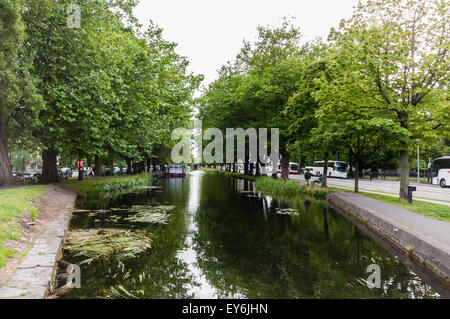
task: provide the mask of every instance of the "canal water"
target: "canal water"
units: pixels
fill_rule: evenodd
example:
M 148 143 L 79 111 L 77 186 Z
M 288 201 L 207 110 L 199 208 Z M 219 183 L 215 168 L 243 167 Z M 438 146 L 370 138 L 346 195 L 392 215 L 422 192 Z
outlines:
M 187 179 L 163 179 L 157 182 L 158 187 L 144 188 L 114 197 L 79 199 L 77 207 L 94 213 L 75 213 L 71 223 L 71 230 L 99 229 L 104 228 L 131 229 L 152 238 L 152 247 L 135 258 L 119 261 L 113 257 L 81 265 L 81 288 L 68 291 L 60 298 L 316 298 L 440 298 L 440 294 L 423 279 L 401 263 L 399 259 L 361 231 L 325 203 L 299 197 L 291 198 L 273 197 L 256 193 L 251 182 L 202 171 L 189 172 Z M 134 205 L 156 205 L 175 205 L 167 224 L 134 224 L 126 221 L 124 217 L 131 214 L 126 210 Z M 367 266 L 377 264 L 381 271 L 381 288 L 369 288 L 366 281 L 370 275 L 367 271 Z M 63 259 L 70 263 L 77 263 L 80 259 L 65 250 Z

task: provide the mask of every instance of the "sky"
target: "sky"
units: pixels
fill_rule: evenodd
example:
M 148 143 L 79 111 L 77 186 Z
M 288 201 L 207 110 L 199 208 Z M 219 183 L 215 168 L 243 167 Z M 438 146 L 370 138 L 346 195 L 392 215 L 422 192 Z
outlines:
M 244 40 L 255 40 L 256 30 L 259 25 L 268 26 L 280 26 L 284 17 L 294 17 L 293 23 L 300 27 L 304 42 L 320 37 L 325 40 L 331 27 L 337 27 L 342 18 L 350 18 L 354 7 L 358 0 L 196 0 L 141 0 L 134 13 L 146 28 L 150 19 L 164 30 L 164 39 L 178 43 L 177 53 L 186 57 L 190 62 L 189 70 L 197 74 L 202 74 L 206 77 L 202 85 L 206 86 L 218 77 L 217 70 L 224 64 L 234 59 L 241 48 Z

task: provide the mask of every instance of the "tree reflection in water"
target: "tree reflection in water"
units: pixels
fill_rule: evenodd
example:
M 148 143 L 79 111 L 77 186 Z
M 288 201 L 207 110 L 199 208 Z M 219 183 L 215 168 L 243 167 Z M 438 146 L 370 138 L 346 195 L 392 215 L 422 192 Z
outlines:
M 62 296 L 66 298 L 127 297 L 134 296 L 140 298 L 423 298 L 438 297 L 435 291 L 378 244 L 333 210 L 325 203 L 299 197 L 292 198 L 274 197 L 257 194 L 251 182 L 226 177 L 219 174 L 207 174 L 201 171 L 190 172 L 188 179 L 170 179 L 161 181 L 161 191 L 143 190 L 108 199 L 87 199 L 78 203 L 78 207 L 97 209 L 132 206 L 155 202 L 176 206 L 167 225 L 138 226 L 118 221 L 109 224 L 104 216 L 75 215 L 71 225 L 72 229 L 106 227 L 132 229 L 146 232 L 153 240 L 153 248 L 137 258 L 120 264 L 114 258 L 82 267 L 82 289 L 75 289 Z M 381 268 L 383 289 L 368 289 L 364 281 L 370 274 L 365 272 L 369 264 L 378 264 Z M 298 216 L 276 214 L 276 208 L 293 208 L 299 211 Z M 130 295 L 111 294 L 111 288 L 123 287 Z M 65 260 L 76 263 L 76 257 L 64 254 Z

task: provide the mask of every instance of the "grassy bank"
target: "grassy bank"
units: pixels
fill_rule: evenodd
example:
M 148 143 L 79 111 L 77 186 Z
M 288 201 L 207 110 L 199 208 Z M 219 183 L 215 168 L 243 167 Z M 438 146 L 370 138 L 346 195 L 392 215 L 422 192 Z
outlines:
M 402 207 L 428 217 L 433 218 L 438 220 L 450 222 L 450 207 L 442 205 L 425 202 L 417 201 L 413 201 L 413 204 L 409 204 L 406 202 L 400 201 L 399 198 L 382 195 L 367 193 L 361 193 L 364 195 L 388 203 Z
M 256 180 L 255 186 L 258 191 L 266 192 L 283 195 L 303 195 L 312 196 L 317 199 L 326 199 L 331 190 L 327 189 L 308 187 L 301 185 L 296 181 L 279 179 L 274 179 L 266 177 L 261 177 Z
M 144 173 L 143 174 L 132 176 L 128 176 L 119 178 L 115 178 L 92 181 L 61 185 L 63 187 L 73 189 L 83 194 L 92 193 L 111 193 L 120 192 L 132 189 L 139 186 L 147 185 L 149 181 L 152 177 L 150 174 Z
M 321 200 L 326 199 L 328 194 L 331 190 L 327 189 L 308 187 L 299 184 L 298 182 L 291 180 L 286 181 L 282 179 L 275 179 L 263 176 L 259 177 L 252 176 L 248 176 L 241 173 L 236 173 L 224 171 L 216 169 L 207 168 L 206 171 L 214 171 L 229 177 L 233 177 L 253 181 L 255 181 L 255 186 L 258 191 L 281 195 L 301 195 L 312 196 L 317 199 Z
M 254 176 L 250 176 L 240 173 L 236 173 L 227 171 L 217 170 L 217 172 L 224 175 L 228 177 L 233 177 L 247 180 L 254 181 L 258 178 Z
M 29 214 L 30 220 L 37 217 L 37 210 L 33 204 L 39 201 L 43 196 L 46 186 L 30 186 L 24 187 L 0 190 L 0 267 L 5 266 L 5 260 L 14 256 L 15 251 L 4 247 L 5 242 L 9 240 L 15 240 L 21 231 L 19 224 L 15 220 L 16 217 L 20 217 L 26 214 Z

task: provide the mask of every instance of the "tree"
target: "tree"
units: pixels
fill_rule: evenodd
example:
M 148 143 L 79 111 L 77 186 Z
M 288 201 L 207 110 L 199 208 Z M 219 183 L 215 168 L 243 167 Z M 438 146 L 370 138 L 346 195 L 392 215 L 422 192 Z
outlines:
M 363 94 L 365 103 L 358 103 L 357 107 L 369 111 L 383 112 L 389 117 L 395 120 L 397 125 L 409 134 L 403 134 L 398 147 L 401 177 L 400 190 L 400 199 L 406 200 L 409 180 L 409 144 L 418 139 L 434 142 L 440 131 L 448 133 L 448 120 L 449 108 L 448 97 L 449 54 L 450 42 L 448 37 L 449 15 L 449 2 L 441 0 L 426 1 L 422 0 L 369 0 L 366 4 L 359 3 L 352 18 L 342 22 L 339 31 L 333 32 L 330 36 L 340 53 L 337 57 L 337 62 L 342 68 L 343 76 L 348 80 L 334 84 L 347 92 L 351 91 Z
M 16 139 L 26 134 L 26 126 L 20 127 L 23 122 L 33 118 L 41 103 L 39 97 L 36 92 L 33 80 L 29 73 L 29 62 L 25 51 L 24 53 L 23 46 L 25 35 L 22 21 L 23 1 L 11 0 L 0 0 L 0 88 L 0 185 L 10 184 L 12 182 L 11 167 L 9 155 L 9 143 L 12 138 Z
M 100 156 L 108 159 L 108 165 L 113 166 L 114 160 L 124 161 L 137 172 L 143 171 L 145 161 L 159 144 L 169 144 L 171 130 L 187 123 L 191 112 L 192 96 L 202 78 L 187 73 L 188 61 L 175 53 L 176 44 L 164 40 L 161 35 L 163 31 L 152 24 L 144 34 L 131 13 L 136 3 L 132 0 L 109 1 L 105 0 L 92 0 L 79 2 L 83 14 L 80 28 L 68 28 L 66 8 L 72 1 L 47 0 L 52 3 L 51 9 L 47 14 L 37 15 L 38 10 L 34 7 L 27 11 L 26 27 L 31 39 L 26 43 L 30 51 L 35 50 L 33 74 L 40 79 L 39 90 L 45 101 L 45 107 L 40 111 L 38 124 L 34 129 L 34 135 L 39 141 L 43 150 L 43 182 L 56 182 L 58 178 L 56 173 L 57 155 L 63 153 L 80 159 L 86 157 L 96 159 L 97 173 L 100 167 Z M 33 5 L 39 0 L 29 0 Z
M 289 123 L 287 116 L 282 113 L 285 109 L 290 97 L 298 88 L 301 71 L 300 59 L 302 55 L 302 49 L 299 44 L 300 32 L 286 21 L 279 28 L 258 27 L 258 38 L 254 44 L 246 42 L 234 62 L 223 67 L 219 78 L 204 94 L 200 113 L 204 122 L 216 124 L 220 128 L 232 127 L 251 128 L 280 128 L 280 151 L 282 166 L 282 177 L 288 179 L 289 153 L 287 148 L 290 137 L 288 129 Z M 243 159 L 245 163 L 245 171 L 248 171 L 249 158 Z

